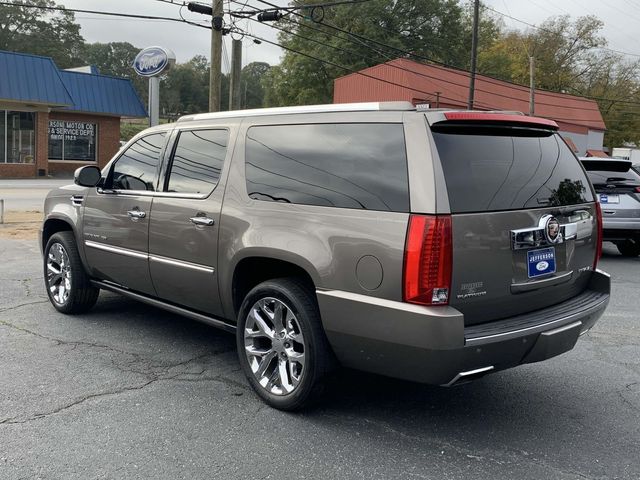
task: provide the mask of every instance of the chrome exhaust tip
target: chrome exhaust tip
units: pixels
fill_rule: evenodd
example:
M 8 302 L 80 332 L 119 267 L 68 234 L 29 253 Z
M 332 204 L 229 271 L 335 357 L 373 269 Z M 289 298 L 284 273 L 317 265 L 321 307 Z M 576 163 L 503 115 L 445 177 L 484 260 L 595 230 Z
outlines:
M 449 387 L 466 383 L 479 378 L 485 375 L 494 369 L 494 366 L 488 366 L 468 371 L 460 372 L 449 382 L 440 386 Z

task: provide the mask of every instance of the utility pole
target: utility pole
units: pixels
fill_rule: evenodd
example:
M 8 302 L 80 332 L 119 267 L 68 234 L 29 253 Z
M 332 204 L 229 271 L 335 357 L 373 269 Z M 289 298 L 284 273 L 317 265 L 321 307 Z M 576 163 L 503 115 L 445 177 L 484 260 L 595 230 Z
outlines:
M 436 93 L 435 91 L 436 97 L 436 104 L 435 108 L 437 109 L 440 108 L 440 96 L 442 92 L 437 91 Z
M 212 19 L 211 42 L 211 60 L 210 73 L 209 96 L 209 111 L 216 112 L 220 110 L 221 100 L 221 84 L 222 44 L 222 36 L 223 0 L 212 0 Z
M 529 57 L 530 69 L 530 91 L 529 112 L 530 116 L 534 116 L 535 112 L 535 58 L 532 56 Z
M 473 109 L 474 103 L 475 85 L 475 81 L 477 65 L 478 30 L 479 26 L 479 0 L 474 0 L 474 12 L 473 27 L 472 40 L 471 63 L 470 81 L 469 90 L 468 108 L 469 110 Z
M 241 107 L 241 92 L 240 85 L 242 62 L 242 40 L 232 39 L 232 59 L 230 77 L 229 102 L 229 110 L 239 110 Z

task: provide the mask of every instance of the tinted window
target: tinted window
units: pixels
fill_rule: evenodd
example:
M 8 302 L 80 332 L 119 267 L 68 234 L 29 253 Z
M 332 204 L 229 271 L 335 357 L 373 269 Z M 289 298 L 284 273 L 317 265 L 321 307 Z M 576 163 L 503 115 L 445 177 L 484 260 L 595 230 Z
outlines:
M 170 192 L 207 194 L 211 192 L 218 182 L 226 153 L 228 140 L 228 130 L 197 130 L 195 131 L 184 131 L 180 133 L 173 156 L 169 177 L 168 190 Z
M 434 128 L 433 134 L 444 172 L 451 209 L 454 213 L 521 209 L 576 204 L 593 201 L 589 183 L 578 161 L 566 145 L 557 135 L 542 131 L 498 128 L 491 130 L 487 128 L 448 128 L 440 130 Z
M 165 133 L 159 133 L 146 136 L 140 139 L 130 146 L 121 156 L 114 165 L 112 179 L 112 188 L 123 190 L 145 190 L 154 191 L 157 177 L 157 169 L 161 152 L 164 142 Z
M 608 171 L 589 171 L 588 174 L 589 178 L 594 185 L 599 184 L 626 182 L 632 182 L 635 184 L 640 183 L 640 175 L 635 170 L 631 169 L 626 172 Z
M 246 148 L 246 172 L 248 193 L 251 198 L 268 201 L 349 208 L 404 212 L 409 210 L 407 167 L 403 128 L 401 124 L 315 124 L 254 127 L 248 130 Z

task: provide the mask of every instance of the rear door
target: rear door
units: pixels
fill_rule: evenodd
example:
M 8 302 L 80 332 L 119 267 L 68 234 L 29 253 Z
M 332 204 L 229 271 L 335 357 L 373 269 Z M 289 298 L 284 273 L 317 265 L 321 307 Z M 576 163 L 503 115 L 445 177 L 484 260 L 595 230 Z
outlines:
M 155 194 L 150 226 L 149 255 L 151 275 L 157 294 L 162 299 L 213 315 L 222 315 L 218 289 L 217 261 L 220 218 L 224 189 L 220 181 L 222 171 L 228 151 L 229 129 L 221 126 L 195 129 L 181 129 L 176 132 L 176 139 L 170 158 L 162 191 Z
M 467 325 L 487 322 L 535 310 L 564 301 L 584 290 L 594 264 L 597 240 L 597 214 L 591 187 L 582 167 L 555 129 L 543 121 L 539 124 L 522 123 L 527 117 L 502 121 L 483 120 L 480 114 L 480 119 L 432 122 L 432 135 L 438 153 L 441 179 L 446 188 L 452 216 L 453 240 L 453 266 L 451 304 L 464 313 Z

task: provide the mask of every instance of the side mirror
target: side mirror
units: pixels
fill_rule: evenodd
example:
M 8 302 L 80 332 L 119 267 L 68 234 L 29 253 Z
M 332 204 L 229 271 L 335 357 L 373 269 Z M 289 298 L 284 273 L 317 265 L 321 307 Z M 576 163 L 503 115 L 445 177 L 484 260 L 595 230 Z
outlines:
M 88 187 L 95 187 L 100 182 L 101 178 L 101 172 L 99 168 L 95 166 L 85 166 L 77 169 L 74 174 L 74 183 L 81 186 Z

